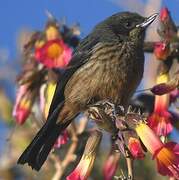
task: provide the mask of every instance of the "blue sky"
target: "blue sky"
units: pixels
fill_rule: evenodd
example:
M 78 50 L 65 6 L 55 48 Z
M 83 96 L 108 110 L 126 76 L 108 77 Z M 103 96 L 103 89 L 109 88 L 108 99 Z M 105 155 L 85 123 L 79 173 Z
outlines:
M 43 29 L 45 23 L 47 18 L 45 14 L 45 10 L 49 11 L 57 18 L 66 17 L 68 24 L 79 22 L 81 26 L 82 36 L 87 35 L 94 26 L 96 24 L 103 19 L 119 11 L 125 11 L 128 9 L 124 9 L 118 6 L 110 0 L 1 0 L 0 11 L 0 49 L 7 49 L 9 52 L 9 61 L 8 63 L 13 61 L 16 57 L 16 46 L 17 36 L 20 31 L 25 28 L 28 28 L 32 30 L 39 30 Z M 170 10 L 172 12 L 172 16 L 177 24 L 179 24 L 179 0 L 164 0 L 163 5 L 167 6 Z M 7 91 L 13 91 L 9 84 L 7 84 Z M 145 2 L 148 0 L 140 0 Z M 0 127 L 1 130 L 5 128 Z M 134 6 L 138 6 L 135 3 Z M 12 92 L 7 94 L 13 94 Z M 118 0 L 121 1 L 126 1 L 124 0 Z M 131 0 L 132 4 L 133 0 Z M 1 65 L 1 58 L 0 63 Z
M 119 11 L 124 10 L 118 6 L 110 0 L 1 0 L 0 13 L 0 22 L 1 26 L 0 33 L 0 48 L 7 48 L 10 54 L 10 58 L 14 58 L 16 53 L 16 41 L 18 32 L 23 28 L 29 28 L 33 30 L 36 29 L 42 29 L 46 20 L 45 10 L 49 10 L 53 15 L 59 18 L 66 16 L 67 18 L 67 22 L 70 24 L 78 21 L 81 25 L 82 33 L 83 36 L 87 34 L 92 28 L 98 22 L 114 13 Z M 163 5 L 167 5 L 172 12 L 174 19 L 179 22 L 179 14 L 178 10 L 179 6 L 179 0 L 175 0 L 169 1 L 170 0 L 165 0 Z M 131 4 L 133 1 L 131 0 Z M 143 0 L 144 2 L 147 0 Z

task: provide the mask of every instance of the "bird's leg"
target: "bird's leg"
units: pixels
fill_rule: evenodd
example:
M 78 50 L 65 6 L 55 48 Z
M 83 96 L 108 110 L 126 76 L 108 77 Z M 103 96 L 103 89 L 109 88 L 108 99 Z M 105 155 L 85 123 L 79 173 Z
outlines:
M 126 156 L 127 154 L 126 158 L 127 167 L 128 173 L 128 180 L 133 180 L 133 161 L 130 155 L 128 155 L 129 152 L 127 150 L 126 154 L 127 152 Z

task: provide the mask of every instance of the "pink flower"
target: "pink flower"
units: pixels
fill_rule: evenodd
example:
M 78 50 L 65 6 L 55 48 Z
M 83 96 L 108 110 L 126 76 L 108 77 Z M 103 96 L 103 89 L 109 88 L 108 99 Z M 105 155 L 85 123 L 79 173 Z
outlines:
M 150 153 L 152 154 L 155 160 L 156 158 L 158 171 L 161 175 L 166 176 L 166 175 L 174 177 L 177 179 L 179 179 L 179 145 L 173 142 L 170 142 L 166 144 L 163 144 L 159 138 L 149 126 L 142 122 L 140 122 L 136 127 L 136 131 L 142 142 Z
M 135 159 L 143 159 L 145 156 L 140 142 L 139 139 L 131 137 L 129 138 L 128 147 L 132 155 Z
M 32 104 L 32 100 L 33 99 L 29 98 L 29 94 L 27 92 L 27 85 L 24 85 L 20 86 L 18 91 L 17 94 L 16 100 L 13 110 L 13 117 L 15 117 L 17 123 L 19 124 L 23 124 L 28 117 L 31 111 Z
M 158 136 L 165 136 L 169 134 L 173 129 L 173 127 L 171 123 L 171 121 L 172 115 L 167 111 L 162 111 L 157 113 L 153 113 L 149 116 L 148 120 L 148 124 L 154 131 Z
M 111 153 L 110 153 L 105 163 L 104 162 L 103 171 L 104 180 L 111 180 L 113 179 L 113 175 L 114 176 L 119 164 L 120 153 L 115 152 Z
M 169 99 L 169 94 L 164 94 L 166 95 L 158 96 L 156 94 L 155 99 L 154 110 L 152 114 L 149 116 L 148 120 L 148 124 L 154 131 L 158 136 L 165 136 L 171 132 L 173 128 L 172 123 L 171 125 L 171 120 L 172 116 L 171 115 L 168 111 Z M 164 83 L 168 81 L 168 74 L 161 74 L 157 79 L 157 83 Z
M 54 146 L 56 148 L 60 148 L 61 146 L 62 145 L 67 143 L 69 139 L 69 136 L 67 130 L 64 130 L 63 132 L 58 138 Z
M 164 176 L 168 176 L 175 177 L 177 179 L 179 179 L 179 144 L 177 144 L 173 142 L 168 142 L 170 143 L 167 143 L 159 150 L 154 155 L 154 160 L 155 158 L 157 162 L 157 166 L 158 172 Z
M 64 40 L 58 39 L 54 39 L 56 40 L 50 40 L 45 43 L 42 47 L 36 49 L 35 52 L 35 57 L 37 60 L 38 61 L 45 65 L 46 67 L 51 68 L 64 68 L 69 62 L 72 56 L 72 52 L 71 48 L 66 45 L 63 41 Z
M 167 43 L 161 42 L 156 42 L 154 46 L 154 53 L 157 59 L 162 60 L 167 60 L 165 59 L 169 56 L 170 50 L 169 52 L 169 47 L 165 44 Z

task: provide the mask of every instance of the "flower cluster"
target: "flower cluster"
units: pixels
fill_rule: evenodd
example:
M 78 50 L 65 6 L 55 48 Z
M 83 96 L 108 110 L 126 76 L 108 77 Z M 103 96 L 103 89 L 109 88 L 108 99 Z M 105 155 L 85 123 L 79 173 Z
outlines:
M 154 160 L 156 160 L 158 172 L 163 176 L 167 175 L 174 178 L 179 179 L 179 144 L 172 142 L 167 142 L 167 136 L 173 131 L 173 121 L 177 120 L 170 111 L 170 105 L 175 103 L 179 95 L 179 71 L 174 72 L 172 76 L 170 72 L 173 61 L 173 37 L 177 36 L 177 31 L 174 23 L 167 8 L 162 8 L 160 15 L 160 28 L 158 31 L 162 41 L 152 43 L 152 52 L 160 63 L 155 86 L 149 89 L 154 95 L 154 107 L 147 111 L 148 114 L 144 116 L 140 111 L 136 113 L 129 108 L 126 113 L 123 107 L 116 107 L 112 102 L 106 101 L 101 101 L 89 107 L 87 114 L 87 120 L 73 122 L 59 137 L 54 146 L 55 149 L 60 147 L 64 144 L 72 144 L 68 148 L 67 155 L 62 162 L 59 156 L 57 162 L 58 166 L 61 171 L 58 179 L 60 179 L 68 165 L 77 159 L 75 153 L 78 147 L 82 145 L 83 141 L 81 137 L 87 135 L 88 139 L 82 156 L 78 164 L 70 174 L 65 178 L 68 180 L 86 180 L 90 176 L 97 154 L 99 145 L 101 141 L 102 135 L 101 131 L 105 131 L 109 133 L 111 137 L 111 150 L 104 163 L 102 171 L 104 180 L 112 180 L 116 172 L 119 168 L 119 160 L 122 155 L 126 158 L 129 178 L 132 178 L 133 174 L 131 169 L 132 163 L 137 160 L 144 160 L 146 151 L 150 152 Z M 68 27 L 67 25 L 59 24 L 51 15 L 43 32 L 37 32 L 33 33 L 30 39 L 24 47 L 23 57 L 25 60 L 22 72 L 17 79 L 18 87 L 16 100 L 13 111 L 13 115 L 18 124 L 23 124 L 29 116 L 36 112 L 40 113 L 43 122 L 47 119 L 48 114 L 53 95 L 54 95 L 57 81 L 70 61 L 72 56 L 73 49 L 78 45 L 80 32 L 77 26 Z M 96 127 L 91 129 L 84 130 L 89 119 L 95 123 Z
M 31 114 L 35 114 L 37 112 L 41 114 L 36 120 L 38 120 L 37 124 L 46 120 L 53 95 L 55 91 L 56 83 L 63 69 L 67 66 L 71 59 L 73 50 L 77 45 L 79 41 L 79 36 L 80 32 L 77 25 L 70 27 L 64 24 L 60 23 L 51 15 L 49 15 L 44 31 L 34 32 L 24 46 L 22 57 L 24 59 L 22 72 L 17 79 L 18 86 L 15 104 L 13 110 L 13 115 L 15 119 L 18 124 L 23 124 Z M 68 139 L 68 134 L 66 131 L 60 136 L 55 145 L 55 147 L 60 147 L 61 144 L 65 144 Z M 41 117 L 41 119 L 38 118 Z

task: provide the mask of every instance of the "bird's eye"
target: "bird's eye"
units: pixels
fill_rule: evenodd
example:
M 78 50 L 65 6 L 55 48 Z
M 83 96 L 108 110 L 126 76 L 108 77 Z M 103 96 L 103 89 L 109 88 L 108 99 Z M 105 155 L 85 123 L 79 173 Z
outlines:
M 134 23 L 128 22 L 126 22 L 125 25 L 126 28 L 132 28 L 133 24 Z

